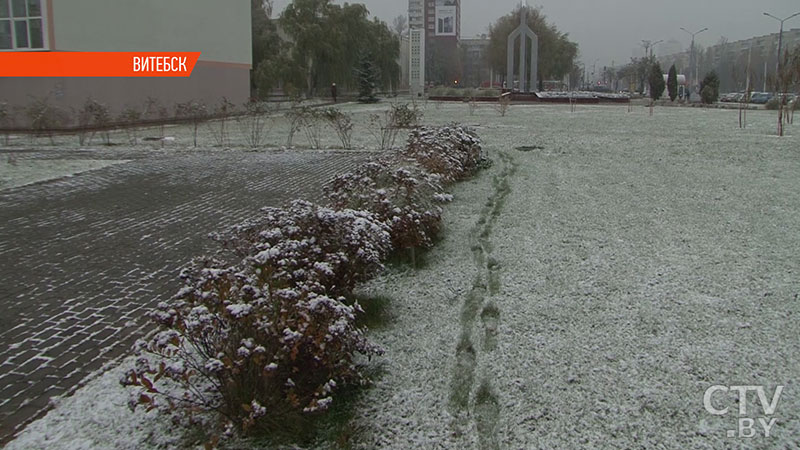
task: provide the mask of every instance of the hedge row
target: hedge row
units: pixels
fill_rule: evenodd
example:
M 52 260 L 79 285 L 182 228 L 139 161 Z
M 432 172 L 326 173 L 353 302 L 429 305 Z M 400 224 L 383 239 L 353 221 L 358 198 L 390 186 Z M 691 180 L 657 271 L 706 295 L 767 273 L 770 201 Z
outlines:
M 331 179 L 324 188 L 329 207 L 296 200 L 284 208 L 264 208 L 257 216 L 213 238 L 222 245 L 217 256 L 197 259 L 180 275 L 185 285 L 169 302 L 162 302 L 151 315 L 160 328 L 152 338 L 136 342 L 138 360 L 121 381 L 125 385 L 134 386 L 130 406 L 166 410 L 183 425 L 211 419 L 231 432 L 235 429 L 246 435 L 289 431 L 302 417 L 329 409 L 337 389 L 367 381 L 355 357 L 381 354 L 381 350 L 368 342 L 355 320 L 362 309 L 352 298 L 353 287 L 378 273 L 391 253 L 432 246 L 442 226 L 440 203 L 452 200 L 444 187 L 475 172 L 483 158 L 480 141 L 473 131 L 459 126 L 414 129 L 405 148 L 365 164 L 354 171 Z

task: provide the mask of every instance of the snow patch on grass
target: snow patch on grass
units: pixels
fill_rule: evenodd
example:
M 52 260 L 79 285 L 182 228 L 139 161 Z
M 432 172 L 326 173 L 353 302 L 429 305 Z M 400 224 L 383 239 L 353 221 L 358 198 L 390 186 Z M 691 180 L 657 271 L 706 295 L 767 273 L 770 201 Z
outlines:
M 5 450 L 26 450 L 37 449 L 60 450 L 91 450 L 105 448 L 123 450 L 174 448 L 181 446 L 183 436 L 182 431 L 173 429 L 168 418 L 159 415 L 158 411 L 145 412 L 141 410 L 134 413 L 128 408 L 129 392 L 120 385 L 120 380 L 127 368 L 135 364 L 135 357 L 128 357 L 117 366 L 93 379 L 71 396 L 53 399 L 54 408 L 45 416 L 29 425 L 17 438 L 6 445 Z

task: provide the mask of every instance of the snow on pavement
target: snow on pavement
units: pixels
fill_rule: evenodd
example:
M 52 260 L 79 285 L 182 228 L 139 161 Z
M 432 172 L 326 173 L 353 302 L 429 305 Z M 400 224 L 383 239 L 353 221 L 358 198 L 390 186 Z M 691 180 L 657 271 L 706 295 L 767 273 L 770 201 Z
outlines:
M 0 160 L 0 190 L 60 178 L 73 176 L 87 171 L 100 169 L 111 165 L 129 162 L 125 160 L 64 160 L 54 159 L 38 160 L 17 158 L 13 153 L 9 153 L 4 160 Z
M 72 396 L 52 399 L 55 407 L 44 417 L 30 424 L 17 438 L 6 445 L 5 450 L 84 450 L 105 449 L 126 450 L 176 448 L 181 445 L 182 433 L 170 428 L 170 419 L 160 416 L 156 410 L 146 413 L 140 408 L 134 413 L 128 407 L 129 393 L 119 383 L 126 370 L 134 364 L 135 356 L 124 359 L 118 366 L 103 373 L 99 373 Z

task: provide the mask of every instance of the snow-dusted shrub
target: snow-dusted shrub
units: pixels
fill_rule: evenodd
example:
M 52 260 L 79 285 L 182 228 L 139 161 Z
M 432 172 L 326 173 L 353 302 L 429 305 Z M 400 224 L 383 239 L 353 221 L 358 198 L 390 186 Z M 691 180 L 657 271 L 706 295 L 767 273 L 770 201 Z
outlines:
M 238 257 L 243 258 L 259 270 L 262 278 L 270 280 L 270 284 L 288 286 L 305 286 L 314 292 L 334 296 L 349 295 L 357 282 L 367 280 L 383 268 L 381 261 L 391 249 L 389 228 L 372 213 L 347 209 L 335 210 L 297 199 L 286 208 L 263 208 L 259 216 L 249 220 L 226 233 L 212 235 L 212 238 L 222 243 L 224 247 Z
M 268 122 L 267 118 L 271 111 L 270 106 L 265 102 L 260 102 L 255 101 L 244 104 L 245 113 L 237 118 L 238 124 L 247 144 L 251 147 L 255 148 L 261 146 L 267 133 Z
M 465 178 L 473 173 L 479 166 L 483 159 L 480 139 L 472 129 L 461 126 L 452 125 L 438 128 L 428 127 L 420 127 L 415 129 L 410 133 L 407 146 L 402 152 L 405 156 L 415 159 L 424 169 L 431 173 L 440 175 L 445 182 L 454 182 Z
M 236 105 L 229 101 L 227 97 L 223 97 L 215 107 L 213 113 L 214 121 L 208 124 L 209 129 L 215 142 L 218 147 L 225 147 L 228 143 L 228 118 L 236 112 Z
M 287 112 L 286 116 L 290 123 L 290 132 L 287 144 L 291 146 L 294 134 L 298 131 L 302 130 L 306 136 L 311 148 L 316 149 L 321 149 L 322 127 L 325 119 L 324 114 L 314 107 L 308 106 L 298 106 Z
M 477 100 L 470 93 L 470 96 L 464 98 L 464 102 L 467 103 L 470 116 L 474 116 L 474 115 L 477 110 L 479 105 L 478 104 Z
M 504 93 L 498 97 L 498 101 L 495 108 L 501 117 L 505 117 L 511 105 L 511 93 Z
M 175 106 L 175 117 L 179 119 L 184 120 L 193 125 L 193 143 L 194 147 L 197 147 L 197 135 L 199 124 L 208 119 L 209 115 L 207 105 L 202 101 L 191 100 L 183 103 L 177 103 Z
M 163 149 L 165 134 L 165 123 L 164 123 L 169 116 L 169 112 L 167 108 L 161 104 L 159 100 L 152 97 L 148 97 L 145 102 L 143 117 L 151 121 L 155 121 L 159 122 L 160 134 L 160 142 Z
M 415 165 L 395 158 L 384 158 L 361 165 L 355 171 L 335 177 L 327 183 L 324 190 L 327 197 L 334 208 L 347 208 L 368 210 L 380 220 L 387 224 L 391 231 L 392 246 L 396 251 L 420 248 L 430 248 L 441 229 L 442 221 L 441 217 L 442 209 L 435 204 L 448 201 L 452 198 L 444 192 L 437 176 L 428 174 Z
M 25 109 L 25 114 L 29 121 L 30 128 L 34 136 L 47 135 L 52 143 L 53 143 L 53 130 L 62 129 L 69 124 L 70 118 L 64 110 L 56 106 L 50 104 L 48 97 L 41 98 L 33 98 L 31 102 Z
M 400 129 L 396 125 L 395 119 L 391 111 L 385 111 L 380 114 L 371 114 L 370 118 L 368 131 L 375 137 L 379 150 L 385 150 L 393 147 Z
M 369 132 L 375 137 L 378 144 L 378 148 L 382 150 L 392 148 L 401 129 L 407 129 L 415 127 L 422 118 L 423 113 L 416 104 L 393 104 L 390 109 L 385 111 L 381 114 L 372 114 L 370 117 L 370 123 Z
M 83 106 L 78 113 L 79 129 L 79 137 L 80 145 L 87 143 L 85 139 L 88 134 L 88 143 L 90 143 L 95 134 L 99 131 L 105 145 L 111 145 L 110 138 L 109 126 L 111 122 L 111 117 L 108 106 L 88 97 Z
M 406 103 L 400 103 L 391 105 L 391 113 L 394 118 L 394 125 L 399 128 L 412 128 L 418 125 L 424 114 L 422 110 L 414 103 L 410 104 Z
M 150 341 L 137 343 L 138 363 L 126 373 L 122 383 L 139 387 L 132 398 L 131 407 L 164 408 L 179 416 L 199 412 L 217 412 L 224 423 L 232 423 L 245 433 L 292 429 L 305 415 L 326 410 L 333 400 L 332 393 L 339 387 L 365 381 L 354 359 L 357 354 L 372 355 L 381 351 L 370 345 L 355 324 L 355 315 L 362 310 L 356 301 L 351 306 L 341 295 L 351 293 L 356 282 L 364 280 L 381 268 L 381 260 L 390 248 L 388 228 L 369 212 L 323 208 L 304 201 L 295 201 L 287 209 L 265 208 L 260 216 L 236 228 L 227 235 L 216 237 L 242 260 L 234 266 L 218 259 L 197 259 L 192 267 L 183 271 L 184 286 L 170 303 L 162 302 L 152 316 L 161 329 Z M 170 383 L 156 385 L 163 378 Z
M 130 407 L 160 408 L 182 424 L 209 424 L 208 412 L 217 413 L 219 429 L 234 426 L 245 434 L 293 431 L 310 414 L 326 410 L 332 404 L 334 391 L 341 386 L 363 383 L 365 379 L 354 359 L 356 354 L 372 355 L 380 353 L 379 349 L 367 343 L 362 333 L 355 325 L 355 313 L 361 310 L 358 304 L 349 306 L 341 299 L 320 294 L 305 285 L 287 286 L 280 279 L 267 276 L 257 258 L 249 258 L 239 266 L 228 266 L 217 260 L 198 260 L 181 274 L 185 285 L 170 303 L 162 302 L 152 316 L 159 325 L 159 330 L 150 340 L 137 342 L 138 357 L 135 367 L 129 369 L 121 381 L 125 385 L 139 387 L 132 393 Z
M 132 145 L 136 145 L 138 138 L 138 127 L 142 117 L 142 112 L 135 108 L 131 107 L 127 107 L 123 109 L 118 117 L 118 122 L 122 125 L 130 144 Z
M 337 108 L 330 107 L 322 111 L 322 116 L 336 133 L 340 140 L 344 149 L 352 149 L 351 141 L 353 129 L 352 115 L 343 112 Z

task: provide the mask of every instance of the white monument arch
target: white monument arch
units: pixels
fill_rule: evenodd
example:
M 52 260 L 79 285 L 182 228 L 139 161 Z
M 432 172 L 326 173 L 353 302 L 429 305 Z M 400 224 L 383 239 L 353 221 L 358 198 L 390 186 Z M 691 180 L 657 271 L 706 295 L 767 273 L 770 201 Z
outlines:
M 510 81 L 507 86 L 513 89 L 515 53 L 517 38 L 520 42 L 519 49 L 519 66 L 518 70 L 519 80 L 519 88 L 520 92 L 528 92 L 536 90 L 538 83 L 538 37 L 530 28 L 527 23 L 527 16 L 528 12 L 527 8 L 522 8 L 520 26 L 511 33 L 508 38 L 507 57 L 507 77 Z M 527 62 L 529 56 L 527 47 L 529 38 L 531 40 L 530 63 Z M 526 82 L 530 78 L 530 87 Z

